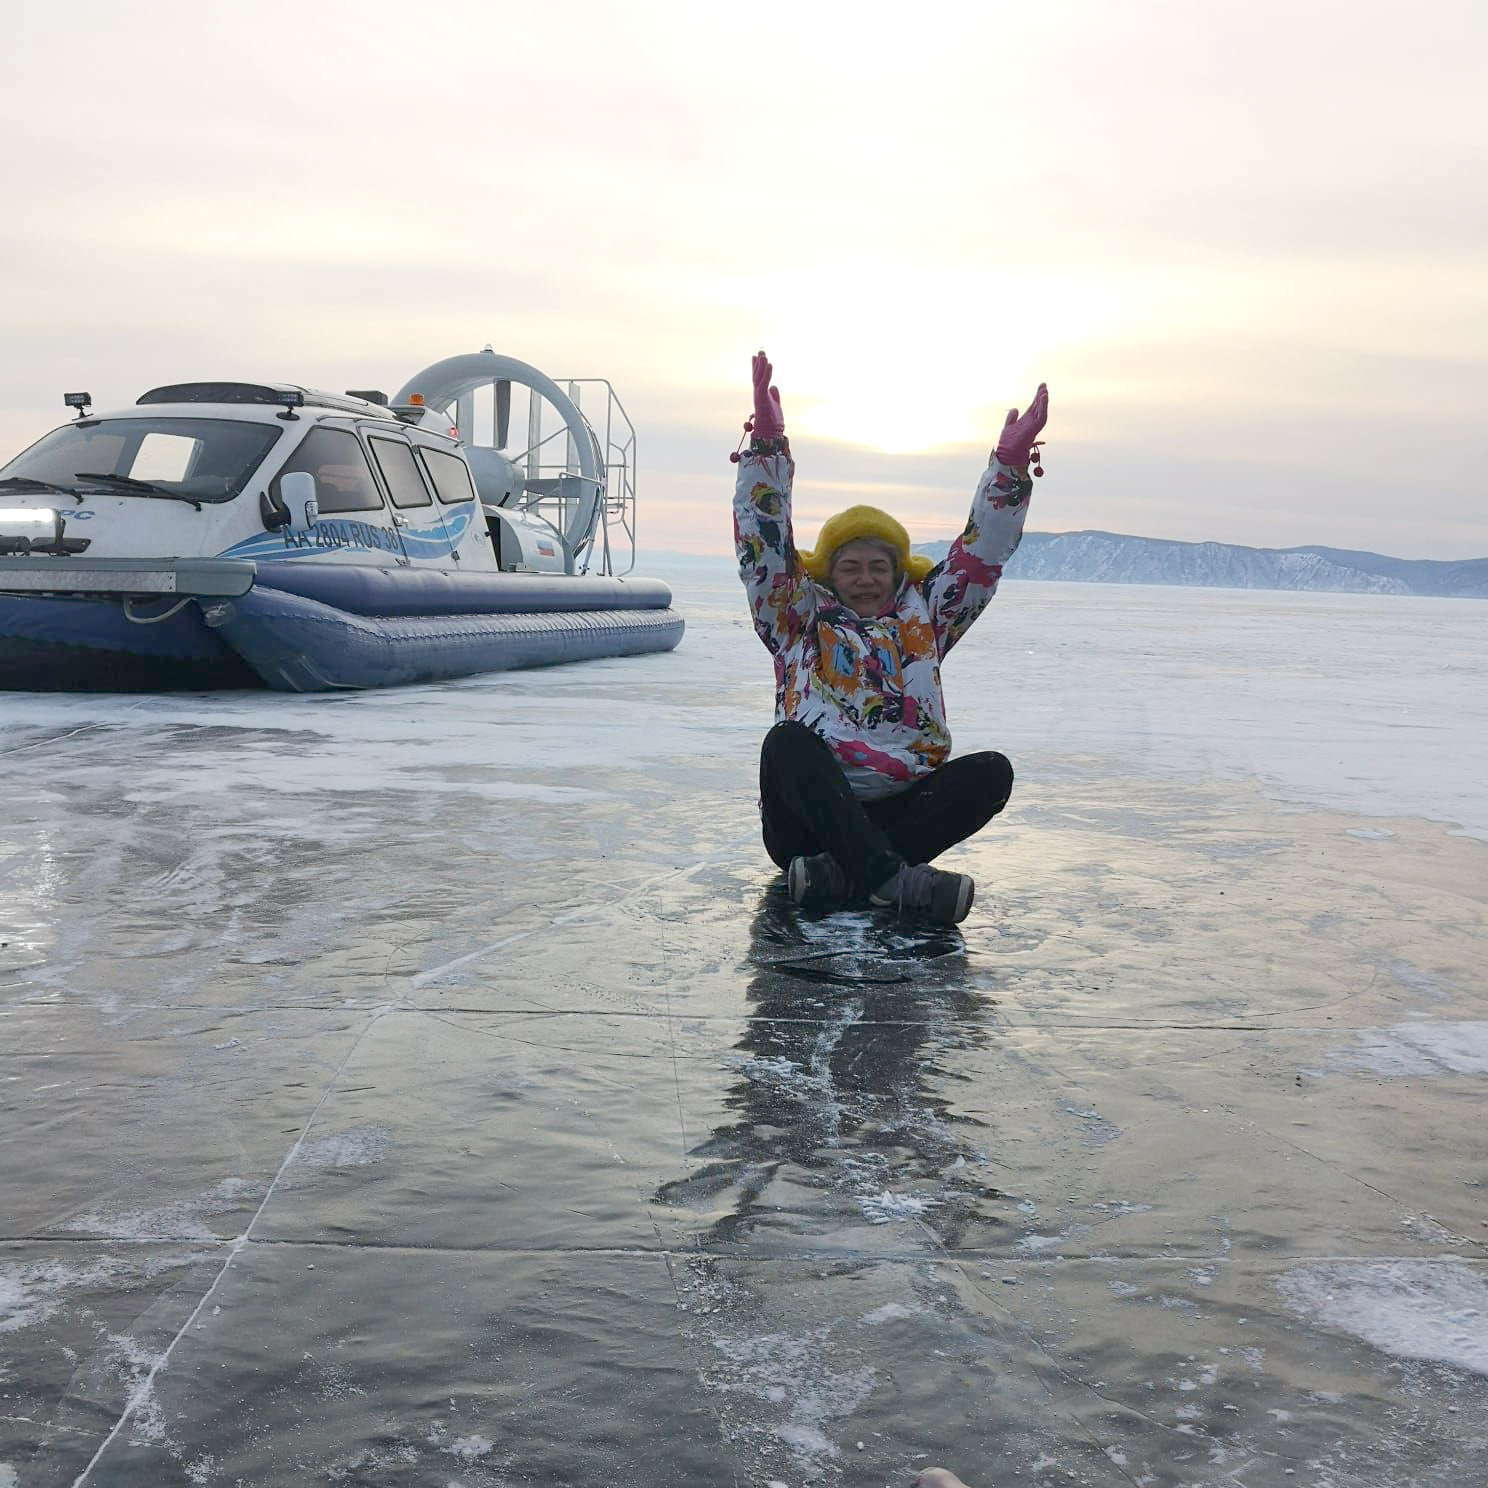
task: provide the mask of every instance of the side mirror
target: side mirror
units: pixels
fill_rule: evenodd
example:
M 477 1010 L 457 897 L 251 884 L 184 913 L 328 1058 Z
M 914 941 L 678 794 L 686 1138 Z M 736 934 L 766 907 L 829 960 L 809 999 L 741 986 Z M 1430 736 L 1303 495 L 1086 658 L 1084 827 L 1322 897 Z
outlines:
M 316 525 L 318 514 L 317 487 L 313 476 L 304 471 L 283 475 L 280 480 L 280 492 L 283 503 L 287 507 L 291 523 L 308 530 Z

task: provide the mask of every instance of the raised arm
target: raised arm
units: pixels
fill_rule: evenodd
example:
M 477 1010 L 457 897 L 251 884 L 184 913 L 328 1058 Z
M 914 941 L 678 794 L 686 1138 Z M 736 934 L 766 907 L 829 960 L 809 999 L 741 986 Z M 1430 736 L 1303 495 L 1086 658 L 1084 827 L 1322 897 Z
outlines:
M 1041 383 L 1035 397 L 1021 417 L 1017 409 L 1010 409 L 993 456 L 976 489 L 967 526 L 951 546 L 945 559 L 921 583 L 931 612 L 939 654 L 944 657 L 994 596 L 1005 564 L 1021 541 L 1032 485 L 1028 472 L 1029 461 L 1048 416 L 1047 388 Z
M 793 542 L 790 501 L 794 467 L 785 435 L 778 389 L 771 385 L 772 367 L 763 350 L 753 357 L 754 414 L 746 429 L 752 432 L 749 448 L 738 455 L 738 473 L 734 501 L 734 535 L 740 575 L 747 594 L 757 633 L 773 653 L 793 643 L 808 621 L 810 610 L 810 581 L 803 571 Z

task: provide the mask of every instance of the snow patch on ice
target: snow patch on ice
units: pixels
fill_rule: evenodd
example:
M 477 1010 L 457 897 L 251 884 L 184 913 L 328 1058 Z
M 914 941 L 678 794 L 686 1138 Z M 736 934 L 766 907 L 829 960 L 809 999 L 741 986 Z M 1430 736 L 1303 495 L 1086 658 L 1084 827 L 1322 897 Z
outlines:
M 391 1145 L 391 1132 L 381 1124 L 368 1123 L 304 1143 L 296 1156 L 296 1163 L 307 1166 L 348 1168 L 369 1165 L 384 1159 Z
M 1488 1074 L 1488 1021 L 1424 1021 L 1383 1027 L 1364 1028 L 1354 1031 L 1355 1047 L 1332 1051 L 1326 1059 L 1329 1069 L 1372 1073 L 1391 1078 L 1446 1074 Z
M 1461 1260 L 1399 1259 L 1356 1262 L 1313 1262 L 1291 1269 L 1275 1282 L 1293 1310 L 1326 1326 L 1352 1335 L 1396 1357 L 1438 1362 L 1488 1376 L 1488 1284 Z
M 870 945 L 874 923 L 872 918 L 866 911 L 843 911 L 824 919 L 803 918 L 797 922 L 797 931 L 803 941 L 827 945 L 842 945 L 844 950 L 865 949 Z
M 873 1224 L 885 1224 L 919 1218 L 930 1208 L 939 1206 L 941 1201 L 927 1196 L 916 1194 L 897 1194 L 886 1191 L 858 1196 L 858 1203 L 865 1217 Z
M 492 1441 L 480 1436 L 473 1435 L 453 1440 L 443 1451 L 467 1461 L 473 1461 L 490 1453 L 494 1447 Z
M 785 1057 L 774 1058 L 757 1056 L 726 1055 L 721 1062 L 721 1067 L 737 1070 L 753 1078 L 770 1078 L 780 1080 L 789 1080 L 800 1075 L 800 1067 Z
M 1146 1213 L 1151 1211 L 1154 1206 L 1150 1203 L 1121 1200 L 1120 1201 L 1096 1202 L 1090 1206 L 1094 1212 L 1116 1216 L 1126 1216 Z
M 1060 1102 L 1059 1109 L 1065 1114 L 1076 1118 L 1083 1123 L 1087 1143 L 1093 1147 L 1103 1146 L 1121 1135 L 1120 1129 L 1102 1116 L 1094 1106 L 1083 1108 L 1070 1101 Z
M 918 1310 L 896 1303 L 888 1303 L 862 1316 L 860 1322 L 867 1326 L 879 1326 L 889 1322 L 908 1318 L 918 1315 Z
M 1407 1214 L 1400 1222 L 1402 1228 L 1414 1238 L 1431 1245 L 1446 1247 L 1453 1246 L 1461 1238 L 1429 1216 Z
M 130 1439 L 161 1443 L 169 1441 L 164 1413 L 155 1392 L 151 1374 L 163 1360 L 163 1355 L 152 1352 L 138 1340 L 127 1334 L 109 1334 L 109 1363 L 122 1381 L 130 1387 L 127 1410 L 130 1415 Z
M 22 1263 L 0 1262 L 0 1334 L 17 1331 L 45 1320 L 57 1305 L 55 1297 L 70 1278 L 69 1269 L 56 1262 L 38 1263 Z
M 83 1265 L 73 1265 L 57 1261 L 33 1262 L 0 1262 L 0 1334 L 17 1331 L 45 1321 L 61 1304 L 65 1292 L 81 1289 L 118 1286 L 134 1280 L 148 1279 L 173 1268 L 194 1263 L 204 1258 L 200 1253 L 174 1256 L 152 1255 L 127 1260 L 105 1256 Z
M 19 1479 L 15 1468 L 7 1463 L 0 1463 L 0 1488 L 19 1488 Z
M 787 1411 L 784 1419 L 764 1428 L 787 1449 L 799 1470 L 809 1477 L 817 1476 L 826 1464 L 840 1457 L 840 1451 L 827 1433 L 831 1423 L 851 1414 L 872 1392 L 877 1373 L 869 1368 L 837 1373 L 830 1366 L 832 1351 L 824 1328 L 802 1337 L 779 1333 L 738 1337 L 717 1336 L 711 1341 L 724 1361 L 720 1369 L 705 1376 L 707 1384 L 720 1392 L 744 1395 Z
M 1032 1234 L 1022 1237 L 1018 1242 L 1017 1249 L 1024 1254 L 1039 1254 L 1057 1248 L 1065 1238 L 1062 1234 L 1047 1235 L 1043 1234 Z
M 112 1239 L 215 1241 L 223 1239 L 201 1216 L 230 1210 L 237 1202 L 255 1191 L 254 1186 L 245 1180 L 233 1178 L 222 1181 L 203 1194 L 156 1209 L 91 1210 L 68 1221 L 60 1227 L 68 1231 L 107 1235 Z

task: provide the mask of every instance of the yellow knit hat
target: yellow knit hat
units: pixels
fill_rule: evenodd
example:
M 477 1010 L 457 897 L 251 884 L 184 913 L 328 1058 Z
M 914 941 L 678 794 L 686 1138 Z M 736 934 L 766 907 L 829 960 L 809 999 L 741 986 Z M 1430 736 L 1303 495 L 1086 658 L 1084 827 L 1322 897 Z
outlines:
M 851 542 L 867 539 L 883 542 L 894 551 L 899 569 L 917 583 L 927 575 L 935 564 L 927 555 L 911 554 L 907 531 L 897 520 L 879 509 L 859 504 L 829 518 L 821 528 L 815 549 L 799 554 L 804 568 L 811 577 L 822 584 L 828 582 L 832 559 L 840 548 Z

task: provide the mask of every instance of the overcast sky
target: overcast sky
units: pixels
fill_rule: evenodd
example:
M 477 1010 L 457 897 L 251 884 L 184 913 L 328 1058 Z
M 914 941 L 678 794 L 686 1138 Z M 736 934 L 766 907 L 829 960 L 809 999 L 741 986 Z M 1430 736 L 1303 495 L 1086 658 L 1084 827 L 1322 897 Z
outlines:
M 234 376 L 392 390 L 426 363 L 488 343 L 558 376 L 608 376 L 638 425 L 642 546 L 726 552 L 732 450 L 748 407 L 749 354 L 771 351 L 798 460 L 798 535 L 855 499 L 889 507 L 921 541 L 953 534 L 1005 409 L 1048 381 L 1053 412 L 1031 526 L 1282 546 L 1314 542 L 1420 557 L 1488 556 L 1488 8 L 1478 0 L 1146 0 L 877 4 L 387 4 L 28 3 L 0 0 L 5 46 L 0 442 L 7 457 L 61 419 L 62 392 L 85 387 L 105 409 L 159 382 Z

